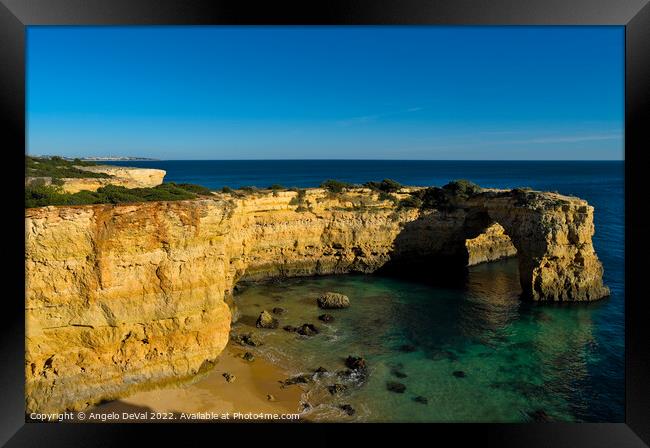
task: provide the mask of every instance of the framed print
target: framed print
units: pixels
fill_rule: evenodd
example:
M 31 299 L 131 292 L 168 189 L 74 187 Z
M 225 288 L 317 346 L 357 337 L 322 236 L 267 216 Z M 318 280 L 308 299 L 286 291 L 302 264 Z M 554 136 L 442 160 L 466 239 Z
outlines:
M 16 255 L 24 254 L 24 268 L 7 258 L 6 279 L 19 290 L 5 299 L 2 441 L 10 446 L 126 444 L 136 431 L 152 431 L 165 439 L 206 431 L 246 436 L 252 442 L 297 437 L 328 445 L 355 435 L 394 433 L 395 429 L 512 446 L 644 446 L 650 441 L 646 309 L 640 284 L 644 243 L 642 163 L 647 137 L 649 8 L 645 1 L 603 2 L 327 2 L 304 5 L 186 2 L 2 1 L 2 95 L 8 140 L 5 151 L 7 174 L 24 162 L 23 196 L 8 188 L 13 208 L 6 217 Z

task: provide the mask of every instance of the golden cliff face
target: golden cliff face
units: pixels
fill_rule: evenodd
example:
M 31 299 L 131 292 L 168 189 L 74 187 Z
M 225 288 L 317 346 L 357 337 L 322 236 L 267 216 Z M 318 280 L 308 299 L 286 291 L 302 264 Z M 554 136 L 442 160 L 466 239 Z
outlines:
M 296 192 L 262 193 L 240 198 L 218 193 L 213 198 L 188 201 L 27 209 L 26 214 L 26 411 L 47 412 L 81 408 L 99 401 L 123 396 L 137 389 L 192 376 L 210 364 L 224 348 L 228 340 L 231 315 L 225 300 L 238 280 L 290 276 L 374 271 L 394 259 L 445 255 L 465 245 L 465 240 L 486 229 L 467 229 L 475 210 L 502 224 L 518 251 L 523 288 L 536 300 L 593 300 L 608 293 L 602 283 L 602 269 L 591 245 L 593 209 L 578 199 L 570 199 L 552 210 L 537 210 L 514 206 L 511 199 L 491 198 L 474 200 L 453 211 L 399 209 L 367 191 L 334 195 L 316 188 L 299 198 Z

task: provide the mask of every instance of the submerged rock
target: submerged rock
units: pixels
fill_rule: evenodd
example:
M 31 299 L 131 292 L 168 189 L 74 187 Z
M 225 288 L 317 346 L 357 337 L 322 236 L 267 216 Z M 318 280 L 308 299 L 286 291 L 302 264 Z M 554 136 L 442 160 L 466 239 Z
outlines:
M 386 383 L 387 390 L 397 393 L 404 393 L 406 389 L 406 387 L 404 384 L 397 382 L 390 381 Z
M 327 323 L 331 322 L 335 320 L 334 316 L 333 316 L 329 314 L 322 314 L 318 316 L 318 319 L 322 321 Z
M 242 357 L 245 360 L 250 362 L 254 361 L 255 357 L 251 352 L 245 352 Z
M 367 369 L 367 364 L 364 358 L 356 356 L 348 356 L 345 361 L 345 365 L 350 369 L 355 370 L 363 370 Z
M 249 332 L 251 333 L 239 334 L 231 334 L 231 340 L 241 345 L 258 346 L 263 345 L 263 341 L 255 333 Z
M 288 325 L 287 325 L 283 327 L 284 330 L 288 332 L 296 332 L 298 328 L 294 326 Z
M 355 410 L 350 404 L 344 404 L 339 406 L 339 408 L 343 411 L 349 416 L 350 416 L 354 415 L 356 411 Z
M 417 396 L 413 398 L 413 402 L 414 401 L 421 404 L 428 404 L 428 399 L 425 397 L 421 396 Z
M 452 375 L 458 378 L 462 378 L 466 377 L 466 373 L 463 371 L 454 371 Z
M 228 383 L 231 383 L 235 381 L 236 377 L 236 376 L 231 374 L 227 372 L 224 372 L 222 376 L 223 376 Z
M 407 374 L 398 369 L 392 369 L 391 372 L 392 375 L 398 378 L 404 379 L 402 378 L 407 378 L 408 376 Z
M 318 373 L 327 373 L 328 371 L 328 370 L 321 366 L 314 370 L 316 371 L 313 372 Z
M 346 308 L 350 306 L 350 302 L 348 297 L 342 294 L 330 292 L 326 292 L 317 299 L 317 303 L 320 308 L 325 309 L 337 309 Z
M 334 384 L 327 387 L 328 390 L 331 395 L 339 395 L 343 393 L 347 390 L 347 386 L 344 385 L 339 383 Z
M 346 370 L 341 370 L 336 372 L 336 374 L 340 379 L 345 380 L 353 380 L 357 376 L 357 372 L 349 369 L 344 369 Z
M 264 310 L 261 313 L 257 320 L 256 325 L 259 328 L 274 329 L 278 327 L 279 323 L 277 319 L 273 318 L 271 314 Z
M 413 352 L 417 350 L 417 347 L 411 344 L 405 344 L 398 347 L 399 351 L 407 353 Z
M 291 385 L 300 384 L 306 384 L 312 381 L 312 379 L 311 375 L 307 374 L 301 374 L 303 375 L 299 375 L 285 379 L 280 381 L 281 387 L 286 387 Z
M 312 324 L 310 324 L 306 323 L 296 329 L 296 332 L 304 336 L 313 336 L 319 333 L 319 330 Z
M 286 312 L 287 311 L 283 308 L 279 307 L 274 307 L 272 310 L 273 314 L 280 315 L 284 315 Z

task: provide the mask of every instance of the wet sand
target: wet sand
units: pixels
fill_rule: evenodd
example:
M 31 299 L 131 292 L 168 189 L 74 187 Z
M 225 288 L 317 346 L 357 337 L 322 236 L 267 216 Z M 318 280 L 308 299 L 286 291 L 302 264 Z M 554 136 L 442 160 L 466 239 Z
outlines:
M 191 382 L 148 391 L 138 392 L 128 397 L 99 405 L 85 412 L 110 413 L 148 412 L 173 413 L 212 413 L 216 414 L 235 413 L 271 413 L 275 414 L 298 413 L 302 410 L 301 401 L 302 389 L 297 385 L 281 388 L 279 381 L 287 378 L 288 374 L 278 367 L 257 356 L 253 361 L 245 361 L 242 356 L 246 351 L 244 347 L 229 343 L 217 360 L 213 369 L 204 376 Z M 235 380 L 229 383 L 222 375 L 226 372 L 235 376 Z M 268 394 L 273 396 L 272 401 L 267 398 Z

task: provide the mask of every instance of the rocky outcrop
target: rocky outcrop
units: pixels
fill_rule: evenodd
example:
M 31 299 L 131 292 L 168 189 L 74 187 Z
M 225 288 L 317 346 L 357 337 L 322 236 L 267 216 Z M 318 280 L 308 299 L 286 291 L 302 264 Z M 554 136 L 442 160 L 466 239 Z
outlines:
M 275 318 L 267 311 L 262 311 L 258 318 L 255 325 L 259 328 L 276 329 L 279 325 L 279 321 Z
M 482 215 L 487 221 L 499 223 L 510 237 L 518 255 L 520 283 L 525 296 L 537 301 L 585 301 L 596 300 L 609 295 L 609 289 L 602 283 L 603 269 L 592 244 L 592 237 L 595 231 L 593 220 L 594 208 L 583 200 L 554 193 L 526 192 L 488 192 L 468 201 L 465 205 L 472 214 Z
M 226 301 L 237 281 L 281 277 L 374 271 L 391 262 L 412 257 L 456 257 L 468 263 L 467 239 L 475 239 L 498 222 L 510 237 L 519 259 L 521 284 L 526 296 L 535 300 L 594 300 L 608 294 L 602 283 L 602 269 L 591 244 L 593 228 L 593 208 L 580 199 L 543 194 L 538 201 L 523 202 L 516 196 L 492 191 L 460 202 L 450 210 L 399 208 L 367 190 L 335 195 L 315 188 L 296 201 L 297 192 L 258 193 L 241 198 L 217 193 L 214 198 L 187 201 L 65 207 L 47 207 L 26 210 L 26 411 L 47 412 L 81 408 L 104 399 L 118 398 L 139 389 L 191 376 L 208 368 L 225 346 L 229 336 L 231 313 Z
M 349 298 L 345 295 L 337 293 L 330 292 L 326 292 L 317 298 L 317 303 L 320 308 L 327 309 L 335 309 L 346 308 L 350 306 Z
M 99 188 L 108 185 L 113 185 L 122 186 L 128 188 L 143 188 L 154 187 L 161 184 L 166 174 L 165 170 L 101 165 L 95 166 L 76 166 L 74 167 L 84 171 L 107 174 L 112 177 L 98 178 L 89 177 L 87 178 L 65 178 L 59 179 L 61 189 L 67 193 L 75 193 L 84 190 L 91 191 L 95 191 Z M 38 184 L 47 185 L 52 185 L 52 178 L 46 177 L 26 177 L 26 185 Z

